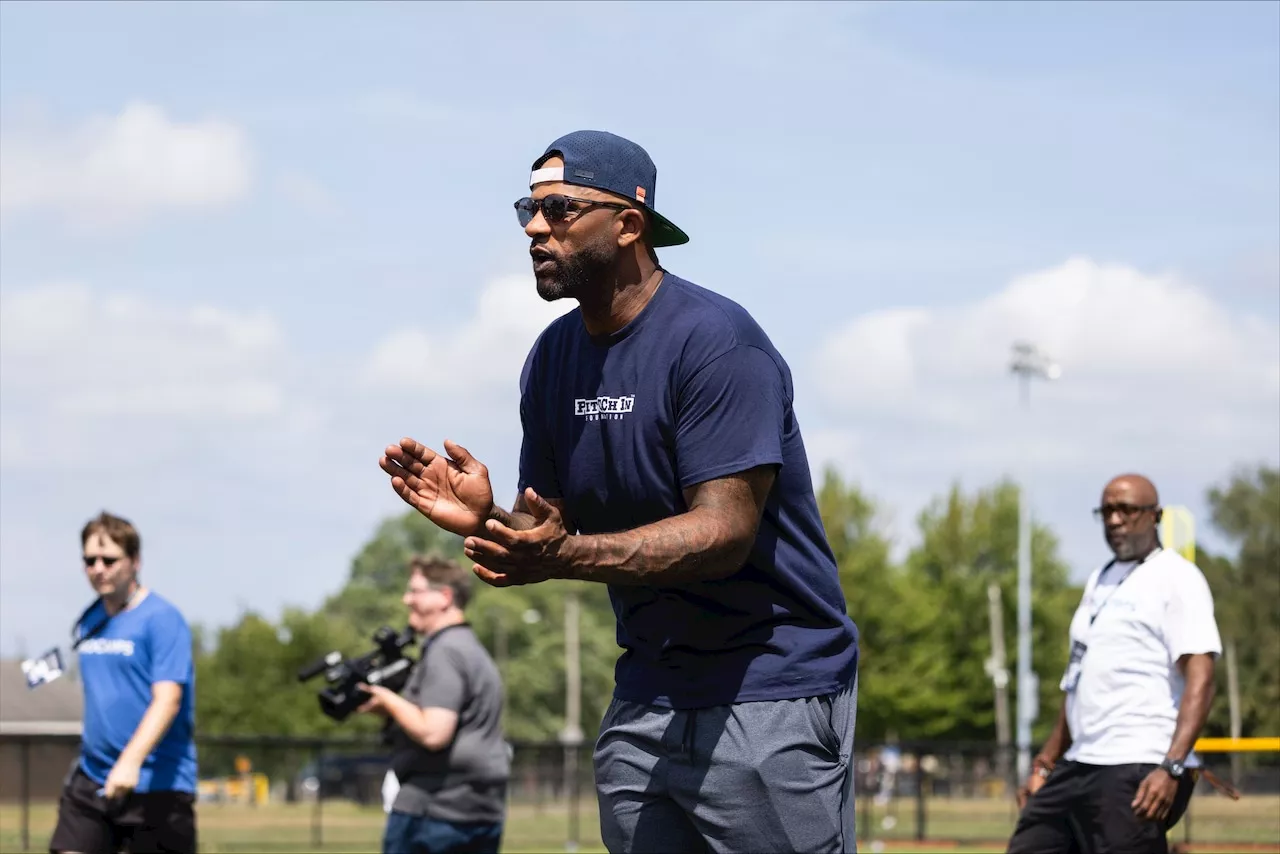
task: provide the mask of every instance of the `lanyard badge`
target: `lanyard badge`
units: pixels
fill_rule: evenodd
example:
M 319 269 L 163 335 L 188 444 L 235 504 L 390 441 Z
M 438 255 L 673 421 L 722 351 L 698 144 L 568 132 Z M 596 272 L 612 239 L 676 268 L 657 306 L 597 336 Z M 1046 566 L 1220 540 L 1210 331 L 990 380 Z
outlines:
M 62 657 L 59 649 L 55 647 L 38 657 L 26 660 L 21 663 L 21 668 L 26 679 L 28 689 L 34 689 L 57 679 L 64 673 L 64 667 Z
M 1059 686 L 1061 691 L 1074 692 L 1080 677 L 1082 660 L 1087 649 L 1086 645 L 1079 641 L 1073 641 L 1068 664 Z
M 38 657 L 21 661 L 21 667 L 29 689 L 34 689 L 58 679 L 66 671 L 61 651 L 57 646 Z M 102 599 L 98 599 L 81 613 L 73 625 L 71 649 L 73 653 L 84 642 L 100 634 L 111 620 L 111 615 L 108 615 L 86 631 L 81 630 L 82 623 Z M 135 589 L 125 604 L 125 610 L 134 600 L 138 591 Z
M 1070 651 L 1068 664 L 1059 685 L 1061 691 L 1073 692 L 1077 686 L 1081 673 L 1083 660 L 1088 648 L 1087 644 L 1073 639 Z M 1091 614 L 1089 620 L 1090 628 L 1122 584 L 1148 560 L 1160 552 L 1161 548 L 1157 547 L 1140 561 L 1122 577 L 1103 601 Z M 1117 562 L 1113 558 L 1099 575 L 1099 579 Z

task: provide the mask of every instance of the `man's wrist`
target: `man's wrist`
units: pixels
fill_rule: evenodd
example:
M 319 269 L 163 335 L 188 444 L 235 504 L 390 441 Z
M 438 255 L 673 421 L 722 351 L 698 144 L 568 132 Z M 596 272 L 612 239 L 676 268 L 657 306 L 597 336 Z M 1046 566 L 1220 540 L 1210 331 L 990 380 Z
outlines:
M 1032 759 L 1032 765 L 1040 764 L 1052 770 L 1061 754 L 1047 750 L 1043 750 Z
M 557 551 L 553 572 L 553 578 L 564 580 L 580 580 L 579 571 L 583 563 L 582 559 L 586 538 L 582 536 L 566 534 Z
M 118 757 L 114 767 L 121 768 L 127 768 L 129 767 L 140 768 L 142 764 L 142 759 L 135 757 L 127 746 Z

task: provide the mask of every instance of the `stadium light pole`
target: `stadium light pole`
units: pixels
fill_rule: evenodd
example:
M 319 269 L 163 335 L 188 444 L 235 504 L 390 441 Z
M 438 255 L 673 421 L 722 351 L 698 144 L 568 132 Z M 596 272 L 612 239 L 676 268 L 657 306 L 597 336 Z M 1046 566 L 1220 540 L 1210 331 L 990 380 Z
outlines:
M 1038 681 L 1032 667 L 1031 624 L 1031 531 L 1028 494 L 1029 467 L 1024 440 L 1019 502 L 1017 565 L 1018 599 L 1017 725 L 1016 730 L 1018 779 L 1025 779 L 1030 772 L 1031 726 L 1038 713 Z M 1026 418 L 1030 408 L 1030 386 L 1033 379 L 1055 380 L 1062 374 L 1059 365 L 1029 342 L 1016 342 L 1013 346 L 1012 372 L 1019 378 L 1021 408 Z

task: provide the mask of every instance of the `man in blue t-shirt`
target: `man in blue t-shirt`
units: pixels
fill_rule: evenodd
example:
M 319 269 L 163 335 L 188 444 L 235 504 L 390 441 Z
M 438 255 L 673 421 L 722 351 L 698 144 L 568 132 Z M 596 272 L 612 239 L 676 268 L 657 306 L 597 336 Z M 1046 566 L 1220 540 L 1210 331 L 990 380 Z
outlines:
M 78 652 L 85 701 L 81 753 L 61 795 L 58 821 L 50 843 L 50 851 L 95 854 L 127 850 L 131 852 L 196 852 L 197 836 L 193 807 L 196 789 L 197 763 L 194 739 L 194 679 L 191 632 L 179 609 L 139 583 L 140 538 L 133 524 L 104 512 L 86 525 L 81 535 L 85 570 L 98 598 L 75 623 L 73 651 Z
M 852 753 L 857 684 L 857 630 L 846 613 L 834 558 L 825 537 L 793 402 L 791 371 L 765 333 L 741 305 L 663 270 L 653 249 L 687 242 L 687 236 L 654 208 L 656 168 L 640 146 L 609 133 L 579 130 L 553 142 L 532 166 L 531 194 L 515 204 L 528 238 L 538 292 L 545 300 L 574 299 L 579 306 L 549 325 L 532 348 L 521 375 L 520 492 L 511 513 L 495 506 L 486 468 L 454 442 L 445 441 L 446 458 L 408 438 L 388 448 L 380 463 L 400 496 L 439 526 L 465 537 L 464 547 L 480 579 L 499 587 L 561 578 L 608 584 L 620 648 L 614 697 L 605 715 L 594 755 L 603 839 L 610 851 L 849 851 L 855 849 Z

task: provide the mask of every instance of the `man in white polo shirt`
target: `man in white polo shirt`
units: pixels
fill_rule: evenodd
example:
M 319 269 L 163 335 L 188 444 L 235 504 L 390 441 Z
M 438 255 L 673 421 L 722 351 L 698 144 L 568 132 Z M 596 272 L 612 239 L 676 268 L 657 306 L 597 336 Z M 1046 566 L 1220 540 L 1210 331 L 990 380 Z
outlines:
M 1143 476 L 1123 474 L 1107 484 L 1096 512 L 1115 558 L 1091 574 L 1070 627 L 1070 659 L 1060 685 L 1066 696 L 1053 731 L 1034 761 L 1031 775 L 1019 798 L 1021 814 L 1008 848 L 1009 854 L 1085 851 L 1095 854 L 1165 854 L 1167 831 L 1182 817 L 1194 787 L 1199 763 L 1192 750 L 1207 717 L 1214 692 L 1214 666 L 1221 649 L 1212 595 L 1200 569 L 1176 553 L 1162 549 L 1157 535 L 1161 511 L 1155 486 Z

